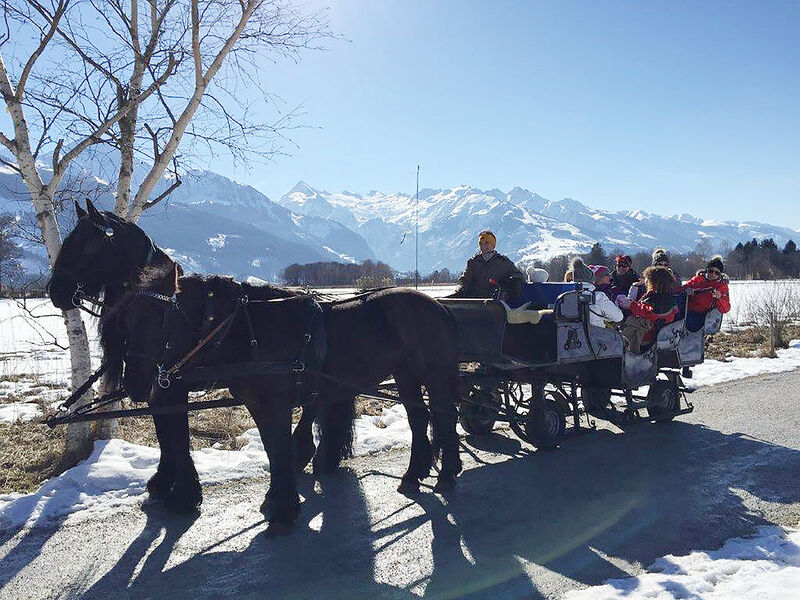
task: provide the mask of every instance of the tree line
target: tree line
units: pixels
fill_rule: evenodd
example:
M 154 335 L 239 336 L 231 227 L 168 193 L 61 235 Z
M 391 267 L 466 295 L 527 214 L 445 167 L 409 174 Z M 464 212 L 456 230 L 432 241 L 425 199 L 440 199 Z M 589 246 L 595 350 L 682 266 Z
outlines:
M 714 252 L 708 240 L 701 240 L 692 252 L 669 252 L 672 270 L 680 277 L 687 279 L 703 268 L 713 255 L 719 254 L 723 257 L 726 272 L 731 279 L 751 279 L 768 280 L 794 278 L 800 277 L 800 251 L 793 240 L 789 240 L 781 249 L 771 237 L 760 241 L 755 238 L 746 242 L 740 242 L 732 249 L 725 243 L 719 252 Z M 550 281 L 562 281 L 573 256 L 581 256 L 587 264 L 604 265 L 613 268 L 616 255 L 627 253 L 617 248 L 608 253 L 600 243 L 595 243 L 588 253 L 576 255 L 563 255 L 551 258 L 547 261 L 535 261 L 534 266 L 547 270 L 550 276 Z M 635 271 L 640 273 L 652 263 L 651 253 L 642 251 L 630 254 Z
M 293 263 L 279 272 L 279 279 L 285 284 L 291 286 L 330 287 L 355 287 L 361 289 L 366 289 L 399 285 L 413 285 L 417 279 L 422 284 L 451 283 L 457 280 L 458 276 L 453 274 L 447 269 L 435 270 L 427 275 L 416 278 L 414 272 L 404 273 L 395 272 L 389 265 L 380 261 L 365 260 L 360 263 L 318 262 L 303 264 Z

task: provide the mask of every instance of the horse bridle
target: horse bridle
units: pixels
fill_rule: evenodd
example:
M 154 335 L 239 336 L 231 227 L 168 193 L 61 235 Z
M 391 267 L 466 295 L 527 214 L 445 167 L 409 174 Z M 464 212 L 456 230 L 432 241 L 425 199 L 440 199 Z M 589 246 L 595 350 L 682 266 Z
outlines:
M 82 305 L 82 301 L 86 301 L 102 309 L 105 305 L 104 302 L 95 297 L 89 296 L 84 293 L 84 283 L 76 279 L 76 287 L 71 299 L 72 306 L 88 313 L 98 318 L 100 314 Z M 88 223 L 102 232 L 104 240 L 113 245 L 114 244 L 115 234 L 113 227 L 107 224 L 103 226 L 92 221 L 89 216 L 81 217 L 87 219 Z M 143 266 L 149 266 L 155 256 L 155 246 L 151 238 L 145 234 L 145 238 L 149 243 Z M 126 282 L 123 282 L 123 287 L 126 287 Z

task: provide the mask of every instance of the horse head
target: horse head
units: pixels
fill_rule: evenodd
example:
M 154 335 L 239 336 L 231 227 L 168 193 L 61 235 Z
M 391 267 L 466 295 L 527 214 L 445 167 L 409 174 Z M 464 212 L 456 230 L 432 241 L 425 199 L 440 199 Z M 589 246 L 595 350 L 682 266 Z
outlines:
M 50 298 L 56 308 L 67 309 L 75 307 L 82 296 L 96 297 L 103 289 L 116 285 L 121 286 L 136 276 L 139 269 L 151 262 L 157 250 L 150 239 L 140 228 L 109 212 L 97 210 L 91 202 L 87 200 L 87 210 L 83 210 L 76 202 L 77 222 L 71 233 L 66 237 L 54 265 L 51 279 L 48 285 Z

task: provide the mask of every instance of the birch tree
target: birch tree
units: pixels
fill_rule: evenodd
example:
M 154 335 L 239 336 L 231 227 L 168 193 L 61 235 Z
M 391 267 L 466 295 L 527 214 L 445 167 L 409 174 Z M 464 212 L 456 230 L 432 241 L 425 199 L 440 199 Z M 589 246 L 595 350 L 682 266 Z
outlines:
M 61 246 L 55 202 L 60 186 L 76 158 L 97 145 L 118 151 L 114 212 L 135 222 L 144 211 L 165 198 L 180 182 L 179 149 L 185 140 L 206 145 L 205 150 L 222 147 L 241 160 L 275 151 L 268 140 L 287 126 L 290 114 L 271 124 L 252 121 L 248 102 L 235 92 L 237 83 L 268 96 L 257 71 L 263 56 L 297 57 L 301 50 L 330 35 L 322 12 L 307 14 L 283 0 L 0 0 L 5 31 L 0 32 L 0 91 L 10 117 L 10 131 L 0 131 L 0 143 L 13 155 L 14 161 L 0 161 L 18 172 L 26 184 L 51 267 Z M 86 329 L 77 309 L 63 312 L 69 340 L 73 387 L 86 380 L 91 370 Z M 67 455 L 74 459 L 86 454 L 90 447 L 88 424 L 71 425 L 67 433 Z M 150 166 L 134 191 L 137 158 Z M 157 198 L 152 197 L 159 184 L 168 181 Z M 169 167 L 173 172 L 169 179 L 164 178 Z M 200 118 L 203 127 L 192 126 Z M 216 85 L 221 76 L 225 85 Z

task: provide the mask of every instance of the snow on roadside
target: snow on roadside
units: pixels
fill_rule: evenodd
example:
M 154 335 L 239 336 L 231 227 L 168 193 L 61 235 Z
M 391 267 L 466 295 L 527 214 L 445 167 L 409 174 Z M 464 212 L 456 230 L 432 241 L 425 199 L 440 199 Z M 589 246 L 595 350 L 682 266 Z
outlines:
M 685 380 L 689 387 L 701 387 L 758 375 L 791 371 L 800 367 L 800 340 L 792 340 L 788 348 L 777 350 L 777 358 L 767 358 L 755 357 L 749 358 L 733 357 L 726 362 L 708 359 L 701 364 L 692 368 L 694 378 Z
M 780 600 L 797 597 L 800 586 L 800 530 L 787 530 L 774 526 L 760 526 L 754 536 L 728 540 L 718 551 L 694 552 L 686 556 L 678 557 L 670 555 L 656 560 L 646 573 L 637 577 L 610 580 L 602 585 L 568 593 L 564 600 L 672 600 L 676 598 L 694 598 L 700 600 Z

